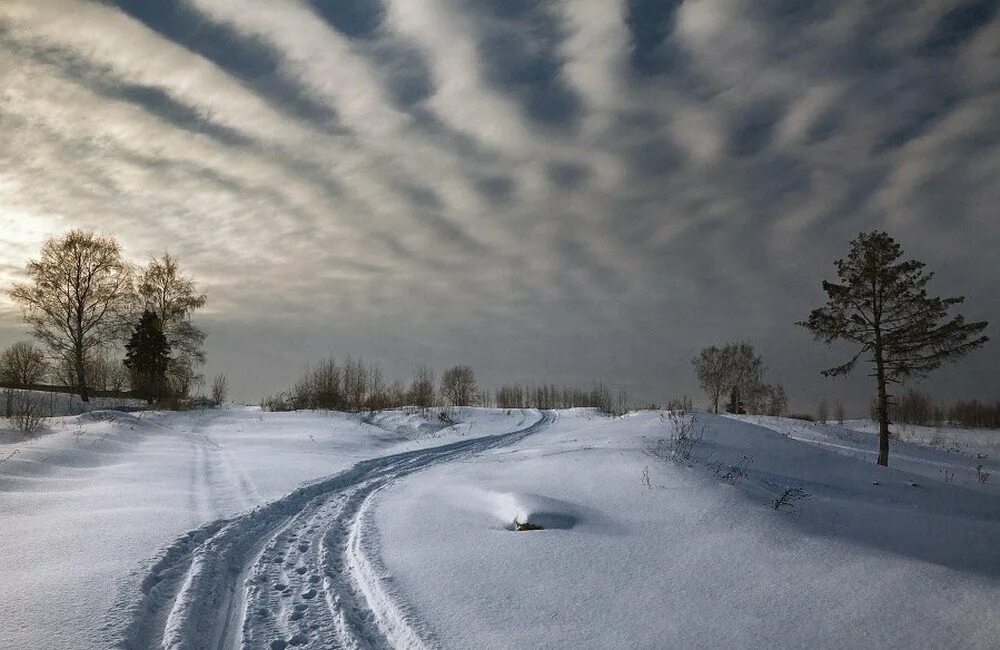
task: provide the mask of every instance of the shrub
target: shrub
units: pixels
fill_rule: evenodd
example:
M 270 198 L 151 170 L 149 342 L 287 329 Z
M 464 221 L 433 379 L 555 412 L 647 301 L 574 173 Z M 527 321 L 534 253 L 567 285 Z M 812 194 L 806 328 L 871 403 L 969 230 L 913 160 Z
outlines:
M 229 390 L 228 376 L 224 373 L 223 373 L 216 376 L 211 387 L 211 395 L 210 399 L 212 404 L 217 407 L 221 406 L 226 401 Z
M 32 437 L 40 431 L 45 415 L 41 402 L 29 391 L 18 391 L 13 398 L 12 412 L 10 419 L 15 429 L 21 433 L 23 437 Z
M 829 411 L 828 410 L 827 400 L 825 399 L 821 399 L 817 408 L 817 421 L 821 424 L 827 424 L 828 420 Z

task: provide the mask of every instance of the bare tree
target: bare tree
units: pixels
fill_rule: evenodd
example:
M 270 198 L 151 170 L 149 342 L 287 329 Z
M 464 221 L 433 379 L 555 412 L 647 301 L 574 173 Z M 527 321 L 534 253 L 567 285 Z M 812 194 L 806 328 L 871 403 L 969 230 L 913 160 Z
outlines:
M 14 387 L 25 388 L 40 383 L 48 372 L 48 367 L 43 350 L 28 341 L 17 341 L 0 354 L 0 381 Z
M 91 390 L 106 391 L 104 390 L 123 391 L 128 383 L 128 373 L 122 362 L 108 345 L 98 345 L 88 352 L 84 360 L 84 373 L 87 385 Z M 73 387 L 77 384 L 76 375 L 76 367 L 73 359 L 59 358 L 50 368 L 50 376 L 56 385 L 67 387 Z
M 307 377 L 296 386 L 296 401 L 300 408 L 329 409 L 342 409 L 344 405 L 341 377 L 341 371 L 334 358 L 321 361 L 313 370 L 307 372 Z
M 390 403 L 389 394 L 381 367 L 373 363 L 369 363 L 367 371 L 367 387 L 366 408 L 371 411 L 380 411 L 389 407 Z
M 136 300 L 133 306 L 133 319 L 135 323 L 142 311 L 149 310 L 158 316 L 172 353 L 168 375 L 169 383 L 176 399 L 182 399 L 188 396 L 193 387 L 201 382 L 202 378 L 198 371 L 205 361 L 203 346 L 207 334 L 191 320 L 192 313 L 206 305 L 207 296 L 199 292 L 194 279 L 181 271 L 177 259 L 167 251 L 160 256 L 152 258 L 140 272 L 136 286 Z
M 221 373 L 214 378 L 211 387 L 211 402 L 217 407 L 221 406 L 227 399 L 229 390 L 229 384 L 228 375 L 225 373 Z
M 701 387 L 711 399 L 714 412 L 718 413 L 720 399 L 727 391 L 730 396 L 727 408 L 730 412 L 739 413 L 755 408 L 751 405 L 762 403 L 765 396 L 765 386 L 762 379 L 764 370 L 763 361 L 751 344 L 744 342 L 726 344 L 720 348 L 714 345 L 703 349 L 692 361 Z
M 705 348 L 692 360 L 701 388 L 708 396 L 712 404 L 713 412 L 719 413 L 719 404 L 721 397 L 730 385 L 731 369 L 728 347 L 722 348 L 713 345 Z
M 839 425 L 843 426 L 845 419 L 845 410 L 842 402 L 839 398 L 835 400 L 833 409 L 834 417 L 838 424 Z
M 768 387 L 766 414 L 772 416 L 783 416 L 787 413 L 788 407 L 788 401 L 784 387 L 781 383 Z
M 131 269 L 122 259 L 120 245 L 112 238 L 99 236 L 83 230 L 73 230 L 60 238 L 49 238 L 43 245 L 40 259 L 29 262 L 27 270 L 30 282 L 15 285 L 9 294 L 22 310 L 22 318 L 31 328 L 33 336 L 45 345 L 55 357 L 66 360 L 72 364 L 75 375 L 75 386 L 84 402 L 89 402 L 89 389 L 84 369 L 89 352 L 120 335 L 131 292 Z
M 403 406 L 407 403 L 408 395 L 406 387 L 402 380 L 396 379 L 389 384 L 387 391 L 387 399 L 389 407 L 395 408 Z
M 510 409 L 513 408 L 526 408 L 527 404 L 524 387 L 520 385 L 506 385 L 498 387 L 495 391 L 495 401 L 498 408 Z
M 410 388 L 409 395 L 412 405 L 424 409 L 432 407 L 435 402 L 435 390 L 434 373 L 427 365 L 420 365 L 415 369 Z
M 765 388 L 763 381 L 764 364 L 752 345 L 746 342 L 725 345 L 724 356 L 727 360 L 728 370 L 728 379 L 731 390 L 730 412 L 739 413 L 746 413 L 753 409 L 752 405 L 760 399 Z
M 861 234 L 853 241 L 847 258 L 835 262 L 839 283 L 824 281 L 822 286 L 827 295 L 826 305 L 813 310 L 800 325 L 810 330 L 816 339 L 831 344 L 839 339 L 858 345 L 858 351 L 847 363 L 822 371 L 827 377 L 849 374 L 864 355 L 873 367 L 876 384 L 879 427 L 879 447 L 878 464 L 887 466 L 889 447 L 888 384 L 925 376 L 945 363 L 959 359 L 985 344 L 989 340 L 982 333 L 988 325 L 985 321 L 967 323 L 963 315 L 949 316 L 950 308 L 964 301 L 963 297 L 943 298 L 928 296 L 927 287 L 934 274 L 925 271 L 925 264 L 915 260 L 900 261 L 902 249 L 886 232 L 876 231 Z
M 18 391 L 13 397 L 13 405 L 8 404 L 9 416 L 15 429 L 19 431 L 23 437 L 33 437 L 42 427 L 45 414 L 42 404 L 36 393 L 29 391 Z
M 441 395 L 451 406 L 465 406 L 472 405 L 477 399 L 478 391 L 475 374 L 471 367 L 464 365 L 457 365 L 443 372 L 441 380 Z
M 89 386 L 95 390 L 108 391 L 119 391 L 123 390 L 128 380 L 128 373 L 121 359 L 107 347 L 102 345 L 97 347 L 90 353 L 85 361 L 85 372 Z
M 821 424 L 827 424 L 829 416 L 828 404 L 826 399 L 824 398 L 820 400 L 817 409 L 817 421 Z
M 368 372 L 363 361 L 359 357 L 356 361 L 349 355 L 343 364 L 343 390 L 347 410 L 358 411 L 365 407 L 366 397 L 368 390 L 367 384 Z

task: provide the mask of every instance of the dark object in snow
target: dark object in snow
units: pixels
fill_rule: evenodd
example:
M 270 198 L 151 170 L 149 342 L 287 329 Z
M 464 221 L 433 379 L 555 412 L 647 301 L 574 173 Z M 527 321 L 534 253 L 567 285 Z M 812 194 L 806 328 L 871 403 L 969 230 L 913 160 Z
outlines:
M 918 486 L 920 485 L 915 482 L 908 482 L 908 485 L 911 487 L 920 487 Z
M 873 485 L 877 486 L 880 485 L 878 481 L 873 481 Z
M 810 499 L 810 495 L 801 487 L 791 487 L 784 490 L 779 496 L 775 498 L 772 504 L 773 509 L 781 511 L 794 511 L 798 502 Z
M 514 524 L 514 530 L 518 532 L 527 531 L 544 530 L 544 527 L 528 522 L 520 522 L 515 519 Z

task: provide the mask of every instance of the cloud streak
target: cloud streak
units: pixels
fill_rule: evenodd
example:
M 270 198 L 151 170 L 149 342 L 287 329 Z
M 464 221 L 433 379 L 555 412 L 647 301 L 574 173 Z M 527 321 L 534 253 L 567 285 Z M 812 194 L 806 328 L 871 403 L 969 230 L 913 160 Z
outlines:
M 129 2 L 10 0 L 0 5 L 0 213 L 6 224 L 0 256 L 0 279 L 11 280 L 46 233 L 80 225 L 118 234 L 137 259 L 169 246 L 205 281 L 213 300 L 213 365 L 236 370 L 247 398 L 276 387 L 315 353 L 358 351 L 392 363 L 473 361 L 487 368 L 487 382 L 522 376 L 574 381 L 615 374 L 651 400 L 694 390 L 686 360 L 700 346 L 725 338 L 750 337 L 771 356 L 774 375 L 802 387 L 803 401 L 822 389 L 863 403 L 866 387 L 834 388 L 811 375 L 826 359 L 792 323 L 819 299 L 818 283 L 858 229 L 887 227 L 938 271 L 942 291 L 967 293 L 975 317 L 1000 318 L 994 263 L 1000 169 L 1000 21 L 995 1 L 909 3 L 874 14 L 864 2 L 756 3 L 745 0 L 631 1 L 579 0 L 382 0 L 375 2 L 156 0 Z M 997 393 L 996 353 L 989 348 L 941 390 Z M 289 353 L 282 367 L 253 363 L 247 341 L 264 334 Z M 8 310 L 0 338 L 17 335 Z

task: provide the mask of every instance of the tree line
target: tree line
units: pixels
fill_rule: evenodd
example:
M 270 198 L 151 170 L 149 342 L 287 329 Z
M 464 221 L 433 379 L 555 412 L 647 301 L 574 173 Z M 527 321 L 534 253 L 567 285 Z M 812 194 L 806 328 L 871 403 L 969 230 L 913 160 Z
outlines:
M 32 386 L 47 378 L 78 393 L 85 403 L 93 391 L 129 391 L 150 401 L 185 400 L 203 379 L 205 332 L 192 321 L 192 314 L 205 306 L 207 298 L 168 252 L 139 267 L 125 261 L 118 241 L 83 230 L 74 230 L 44 242 L 39 259 L 28 262 L 25 282 L 14 285 L 9 292 L 36 342 L 18 342 L 0 355 L 0 382 L 7 386 Z M 986 321 L 969 322 L 950 311 L 965 299 L 929 296 L 928 287 L 933 276 L 920 261 L 903 259 L 902 248 L 886 232 L 864 232 L 852 241 L 848 257 L 835 261 L 837 280 L 822 282 L 827 302 L 798 323 L 823 343 L 847 342 L 856 352 L 845 363 L 822 371 L 825 376 L 848 375 L 862 360 L 870 366 L 875 383 L 875 417 L 879 425 L 879 464 L 887 465 L 890 419 L 915 411 L 910 393 L 897 402 L 888 388 L 925 376 L 945 363 L 962 358 L 987 343 Z M 466 365 L 449 368 L 438 383 L 431 368 L 420 365 L 408 382 L 386 380 L 379 366 L 349 357 L 341 365 L 331 358 L 309 369 L 291 390 L 265 399 L 265 406 L 274 410 L 294 408 L 324 408 L 360 411 L 404 406 L 491 405 L 506 408 L 564 408 L 589 405 L 610 413 L 625 411 L 628 395 L 598 382 L 590 390 L 548 385 L 504 385 L 492 391 L 479 389 L 473 370 Z M 751 344 L 742 341 L 704 348 L 691 362 L 715 412 L 785 415 L 788 403 L 783 385 L 764 381 L 765 364 Z M 964 423 L 995 422 L 994 407 L 973 402 L 954 405 L 946 417 Z M 223 375 L 212 384 L 213 398 L 223 399 L 228 383 Z M 823 421 L 829 416 L 825 401 L 818 412 Z M 842 406 L 836 403 L 834 417 L 842 416 Z
M 264 398 L 261 403 L 263 408 L 270 411 L 286 411 L 308 409 L 335 410 L 352 412 L 373 411 L 409 407 L 421 409 L 457 406 L 479 406 L 509 409 L 522 408 L 555 409 L 559 408 L 592 407 L 607 413 L 622 413 L 627 409 L 628 395 L 622 388 L 615 390 L 602 382 L 597 382 L 588 390 L 553 385 L 513 384 L 500 386 L 493 390 L 480 388 L 475 372 L 469 365 L 456 365 L 444 370 L 438 383 L 434 370 L 425 365 L 417 366 L 409 380 L 387 380 L 380 366 L 357 357 L 347 356 L 341 363 L 331 357 L 308 367 L 290 389 Z
M 113 237 L 105 237 L 86 230 L 72 230 L 64 235 L 45 240 L 39 258 L 27 263 L 25 282 L 17 283 L 7 292 L 16 305 L 35 342 L 19 341 L 0 354 L 0 380 L 8 387 L 30 387 L 48 381 L 77 393 L 85 403 L 95 391 L 126 392 L 151 402 L 168 399 L 176 403 L 187 399 L 203 380 L 200 370 L 205 361 L 204 344 L 207 334 L 192 321 L 192 314 L 205 306 L 208 297 L 199 291 L 193 278 L 181 271 L 177 258 L 168 252 L 152 257 L 145 266 L 126 262 L 120 245 Z
M 907 424 L 939 427 L 947 425 L 954 425 L 970 428 L 979 428 L 1000 429 L 1000 402 L 984 403 L 976 399 L 966 400 L 959 400 L 950 405 L 935 403 L 928 394 L 910 388 L 889 405 L 890 421 Z M 873 400 L 870 409 L 870 414 L 873 420 L 877 418 L 878 408 L 877 401 Z

